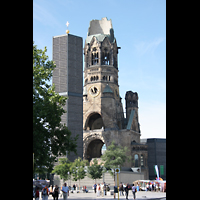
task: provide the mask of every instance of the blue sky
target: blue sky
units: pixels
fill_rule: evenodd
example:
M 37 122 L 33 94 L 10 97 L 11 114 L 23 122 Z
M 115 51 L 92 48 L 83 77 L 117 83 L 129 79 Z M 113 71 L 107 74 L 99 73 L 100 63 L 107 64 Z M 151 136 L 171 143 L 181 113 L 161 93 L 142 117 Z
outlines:
M 125 109 L 125 92 L 131 90 L 138 93 L 139 97 L 139 119 L 141 131 L 141 138 L 166 138 L 166 0 L 78 0 L 33 0 L 33 40 L 38 48 L 44 49 L 44 46 L 47 46 L 47 54 L 50 60 L 52 59 L 52 36 L 65 34 L 67 28 L 66 23 L 68 20 L 70 34 L 81 36 L 83 39 L 83 46 L 87 35 L 88 29 L 90 21 L 94 19 L 100 19 L 104 17 L 111 19 L 114 30 L 114 35 L 120 48 L 118 56 L 119 78 L 119 90 L 123 105 Z

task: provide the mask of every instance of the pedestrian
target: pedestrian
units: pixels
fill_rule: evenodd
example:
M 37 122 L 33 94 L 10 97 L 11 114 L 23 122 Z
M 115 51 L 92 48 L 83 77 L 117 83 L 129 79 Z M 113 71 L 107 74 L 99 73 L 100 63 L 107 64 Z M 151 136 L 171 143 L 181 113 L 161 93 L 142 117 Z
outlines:
M 58 200 L 58 196 L 59 190 L 58 186 L 56 185 L 54 189 L 53 195 L 54 199 L 55 200 L 55 199 Z
M 63 196 L 63 200 L 66 200 L 69 195 L 69 189 L 66 183 L 64 183 L 64 186 L 62 188 Z
M 156 183 L 156 181 L 154 184 L 154 189 L 156 193 L 156 187 L 157 189 Z
M 39 200 L 39 191 L 37 186 L 36 185 L 35 192 L 35 200 Z
M 97 197 L 100 197 L 100 194 L 101 188 L 99 183 L 97 186 Z
M 52 196 L 53 192 L 53 187 L 52 184 L 49 188 L 49 196 L 51 194 Z
M 93 187 L 94 187 L 94 191 L 96 194 L 96 186 L 97 188 L 96 182 Z
M 88 191 L 85 185 L 85 190 L 86 194 Z
M 73 185 L 74 191 L 76 188 L 75 184 L 74 183 Z
M 42 189 L 42 199 L 44 200 L 48 200 L 49 192 L 47 185 Z
M 129 186 L 129 184 L 127 182 L 125 189 L 126 199 L 128 199 Z
M 106 193 L 106 183 L 104 181 L 104 188 L 103 186 L 104 195 L 105 197 Z
M 154 183 L 152 183 L 152 191 L 154 191 Z
M 103 193 L 104 185 L 102 181 L 101 188 L 102 198 L 104 195 L 104 191 Z
M 119 186 L 120 196 L 123 195 L 124 196 L 123 192 L 124 190 L 122 182 L 121 182 Z
M 132 190 L 134 200 L 135 198 L 135 194 L 137 191 L 136 187 L 135 187 L 133 183 Z

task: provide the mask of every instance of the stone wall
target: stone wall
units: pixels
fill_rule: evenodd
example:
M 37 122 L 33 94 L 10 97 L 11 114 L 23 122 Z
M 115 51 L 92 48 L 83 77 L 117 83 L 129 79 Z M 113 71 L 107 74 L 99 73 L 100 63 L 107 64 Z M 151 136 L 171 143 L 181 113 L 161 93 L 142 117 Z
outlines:
M 137 173 L 125 171 L 121 171 L 119 174 L 119 183 L 121 182 L 127 184 L 125 183 L 130 183 L 131 185 L 134 181 L 139 180 L 144 180 L 144 174 L 142 173 Z M 114 177 L 113 177 L 107 172 L 105 173 L 104 173 L 101 179 L 96 179 L 96 183 L 96 184 L 101 183 L 105 181 L 106 184 L 110 184 L 111 188 L 111 190 L 113 190 L 114 182 Z M 91 189 L 95 182 L 95 180 L 92 179 L 87 176 L 84 179 L 80 180 L 80 184 L 81 188 L 86 185 L 87 188 Z M 59 176 L 55 175 L 54 176 L 54 185 L 56 185 L 57 184 L 60 188 L 64 183 L 65 182 L 62 180 L 60 180 Z M 68 185 L 68 183 L 72 186 L 74 185 L 72 184 L 77 184 L 79 187 L 79 181 L 73 181 L 72 179 L 68 181 L 68 180 L 65 181 Z M 117 185 L 117 174 L 115 177 L 115 185 Z

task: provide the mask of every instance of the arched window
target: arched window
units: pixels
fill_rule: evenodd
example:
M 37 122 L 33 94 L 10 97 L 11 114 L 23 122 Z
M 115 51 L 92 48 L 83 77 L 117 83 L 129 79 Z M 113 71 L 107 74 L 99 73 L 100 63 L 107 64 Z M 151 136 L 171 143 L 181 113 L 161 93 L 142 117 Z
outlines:
M 103 80 L 107 80 L 107 76 L 103 76 Z
M 102 52 L 102 64 L 105 65 L 109 65 L 109 53 L 105 52 Z
M 92 56 L 92 65 L 97 65 L 98 63 L 98 51 L 97 53 L 93 53 Z
M 97 76 L 93 76 L 89 79 L 92 81 L 96 81 L 100 78 Z M 87 79 L 86 78 L 86 80 L 87 80 Z
M 137 153 L 136 155 L 135 153 L 134 158 L 135 167 L 139 167 L 139 158 Z

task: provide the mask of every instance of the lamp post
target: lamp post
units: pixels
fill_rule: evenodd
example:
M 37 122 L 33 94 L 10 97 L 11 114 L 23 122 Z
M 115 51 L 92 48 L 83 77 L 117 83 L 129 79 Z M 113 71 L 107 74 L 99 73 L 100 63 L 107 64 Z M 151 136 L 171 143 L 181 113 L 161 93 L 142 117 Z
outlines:
M 70 172 L 68 170 L 68 188 L 69 186 L 69 176 Z

